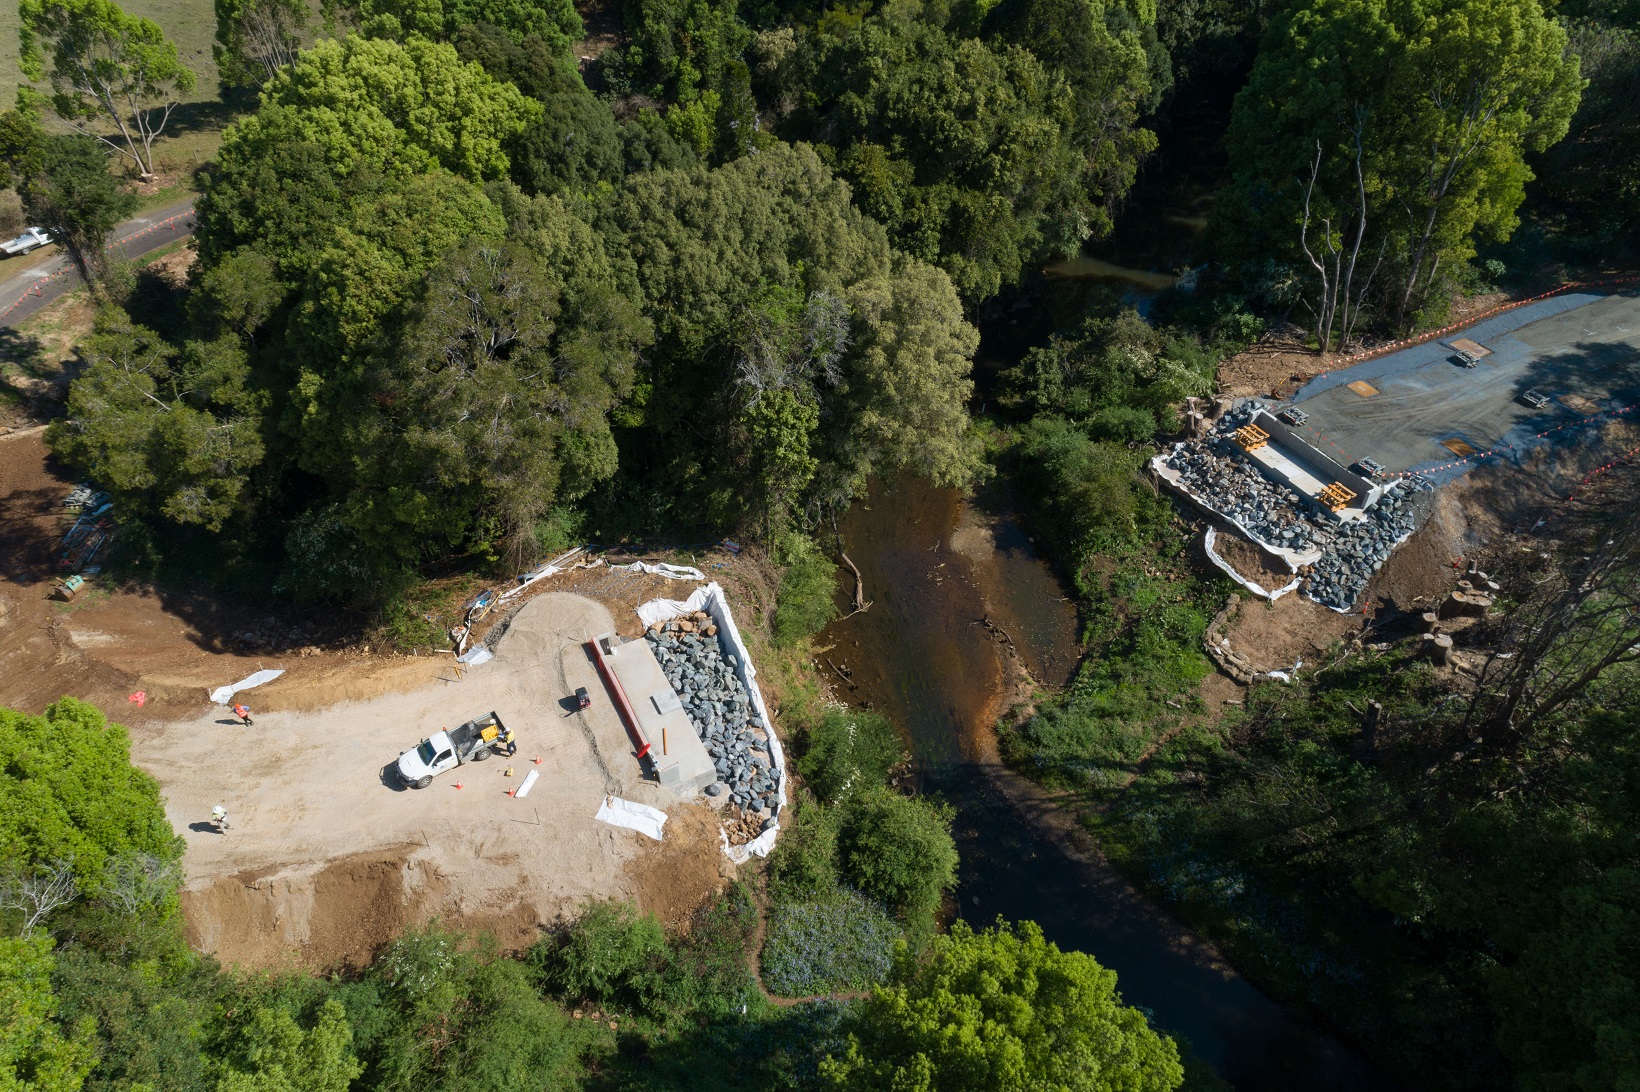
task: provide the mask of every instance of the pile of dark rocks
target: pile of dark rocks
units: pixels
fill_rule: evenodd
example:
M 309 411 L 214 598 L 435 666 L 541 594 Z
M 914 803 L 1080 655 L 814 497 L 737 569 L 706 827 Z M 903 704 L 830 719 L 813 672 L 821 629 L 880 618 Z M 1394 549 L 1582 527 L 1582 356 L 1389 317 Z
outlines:
M 760 830 L 772 826 L 777 809 L 780 772 L 773 762 L 768 737 L 769 727 L 753 706 L 748 690 L 738 676 L 739 658 L 723 648 L 716 627 L 703 611 L 656 625 L 645 636 L 715 766 L 719 780 L 704 790 L 711 797 L 727 796 L 731 804 L 761 817 Z
M 1305 594 L 1319 603 L 1344 611 L 1358 604 L 1369 580 L 1420 520 L 1418 496 L 1433 489 L 1433 483 L 1420 476 L 1410 476 L 1389 491 L 1358 521 L 1340 522 L 1320 512 L 1307 498 L 1285 485 L 1267 479 L 1233 441 L 1233 431 L 1250 421 L 1258 406 L 1249 402 L 1225 414 L 1201 441 L 1182 445 L 1167 459 L 1167 465 L 1178 472 L 1184 486 L 1267 545 L 1295 550 L 1316 549 L 1321 553 L 1319 560 L 1303 569 Z
M 1322 546 L 1322 556 L 1308 571 L 1304 590 L 1309 597 L 1327 606 L 1342 610 L 1351 609 L 1359 602 L 1369 580 L 1388 558 L 1396 545 L 1417 526 L 1417 511 L 1411 492 L 1403 487 L 1388 491 L 1360 520 L 1337 525 L 1329 532 Z
M 1183 485 L 1266 544 L 1300 551 L 1313 545 L 1317 529 L 1306 510 L 1308 502 L 1293 489 L 1265 478 L 1217 427 L 1202 444 L 1185 444 L 1169 458 L 1167 465 L 1178 471 Z

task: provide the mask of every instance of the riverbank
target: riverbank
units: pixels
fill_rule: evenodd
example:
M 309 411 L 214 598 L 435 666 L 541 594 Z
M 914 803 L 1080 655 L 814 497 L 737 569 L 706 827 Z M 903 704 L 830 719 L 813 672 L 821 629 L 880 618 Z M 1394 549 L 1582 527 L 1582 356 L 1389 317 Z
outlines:
M 913 481 L 880 483 L 840 521 L 843 539 L 865 582 L 872 609 L 831 624 L 815 641 L 837 697 L 884 713 L 900 727 L 912 748 L 919 785 L 954 805 L 961 864 L 956 894 L 958 913 L 980 927 L 1001 918 L 1036 921 L 1060 947 L 1088 952 L 1117 973 L 1124 1000 L 1147 1009 L 1157 1027 L 1188 1039 L 1196 1055 L 1237 1088 L 1256 1091 L 1302 1087 L 1361 1089 L 1384 1087 L 1370 1067 L 1336 1040 L 1307 1026 L 1250 986 L 1217 951 L 1144 896 L 1106 861 L 1060 799 L 1001 764 L 994 729 L 999 718 L 1069 681 L 1081 650 L 1071 597 L 996 488 L 972 500 Z M 1066 610 L 1057 631 L 1040 612 L 1043 601 Z M 1045 688 L 1039 674 L 1065 672 Z

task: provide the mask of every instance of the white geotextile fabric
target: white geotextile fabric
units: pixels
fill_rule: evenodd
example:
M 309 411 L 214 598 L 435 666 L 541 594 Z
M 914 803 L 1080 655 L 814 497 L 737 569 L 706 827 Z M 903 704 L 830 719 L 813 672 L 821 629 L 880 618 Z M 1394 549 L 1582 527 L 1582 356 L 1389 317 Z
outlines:
M 612 796 L 606 796 L 595 817 L 599 821 L 612 825 L 635 830 L 659 841 L 663 838 L 662 830 L 667 818 L 666 814 L 650 806 Z
M 664 563 L 646 563 L 636 561 L 626 565 L 612 565 L 612 569 L 647 573 L 680 580 L 706 581 L 707 577 L 698 569 L 686 566 L 677 566 Z
M 1267 590 L 1257 583 L 1243 577 L 1225 560 L 1216 551 L 1214 547 L 1217 537 L 1215 529 L 1208 528 L 1205 535 L 1204 547 L 1209 560 L 1239 584 L 1257 596 L 1273 601 L 1299 588 L 1300 580 L 1297 576 L 1286 585 L 1273 591 Z
M 235 693 L 262 685 L 284 674 L 284 669 L 263 669 L 232 685 L 219 687 L 211 693 L 210 700 L 216 704 L 226 705 Z
M 519 787 L 513 794 L 515 799 L 520 799 L 526 797 L 538 779 L 539 775 L 539 771 L 531 769 Z
M 458 662 L 468 666 L 476 666 L 487 662 L 494 658 L 492 650 L 482 645 L 478 645 L 455 658 Z
M 737 676 L 746 687 L 756 712 L 765 726 L 770 756 L 777 774 L 778 809 L 774 825 L 744 846 L 730 846 L 724 836 L 724 852 L 735 864 L 743 863 L 753 855 L 765 858 L 774 846 L 779 828 L 779 816 L 783 814 L 787 803 L 786 779 L 783 750 L 755 679 L 756 671 L 727 604 L 722 588 L 715 582 L 695 590 L 686 601 L 655 599 L 639 606 L 636 612 L 646 629 L 659 622 L 704 610 L 716 623 L 726 646 L 738 660 Z

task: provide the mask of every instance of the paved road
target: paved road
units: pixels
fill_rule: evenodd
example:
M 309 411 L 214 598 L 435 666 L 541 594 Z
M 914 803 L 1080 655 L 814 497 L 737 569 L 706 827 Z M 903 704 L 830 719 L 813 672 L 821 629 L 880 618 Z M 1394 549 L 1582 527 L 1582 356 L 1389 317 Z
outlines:
M 1467 452 L 1443 444 L 1465 445 L 1477 452 L 1522 444 L 1554 428 L 1640 403 L 1640 289 L 1571 293 L 1478 323 L 1442 339 L 1325 375 L 1302 387 L 1293 400 L 1311 415 L 1302 432 L 1322 449 L 1348 463 L 1367 455 L 1394 472 L 1442 467 Z M 1475 369 L 1465 369 L 1451 362 L 1452 340 L 1469 337 L 1492 351 Z M 1534 409 L 1520 397 L 1528 390 L 1537 390 L 1552 400 L 1544 409 Z M 1354 381 L 1368 384 L 1361 392 L 1347 386 Z
M 0 326 L 15 326 L 77 286 L 81 279 L 59 247 L 52 247 L 23 256 L 0 260 Z M 110 248 L 128 259 L 139 257 L 192 234 L 194 226 L 194 199 L 190 197 L 125 222 L 115 229 Z

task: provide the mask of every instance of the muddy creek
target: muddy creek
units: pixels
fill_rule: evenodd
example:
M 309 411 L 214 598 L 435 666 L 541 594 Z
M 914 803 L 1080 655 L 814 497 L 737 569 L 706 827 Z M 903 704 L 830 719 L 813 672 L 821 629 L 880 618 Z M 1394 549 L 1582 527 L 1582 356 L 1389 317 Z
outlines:
M 1009 703 L 1013 673 L 998 628 L 1010 637 L 1025 668 L 1046 685 L 1061 686 L 1074 672 L 1078 652 L 1076 611 L 1067 591 L 995 495 L 966 502 L 957 493 L 909 480 L 876 487 L 839 522 L 846 548 L 861 572 L 870 609 L 830 625 L 816 641 L 841 698 L 877 709 L 896 723 L 911 745 L 923 791 L 938 793 L 957 808 L 955 828 L 961 858 L 956 912 L 980 929 L 997 919 L 1034 920 L 1060 947 L 1088 952 L 1117 973 L 1124 1000 L 1148 1010 L 1157 1027 L 1187 1037 L 1200 1057 L 1241 1090 L 1377 1089 L 1388 1083 L 1342 1043 L 1305 1025 L 1249 985 L 1213 952 L 1102 861 L 1081 851 L 1064 818 L 996 760 L 994 725 Z M 851 596 L 853 575 L 840 571 Z

